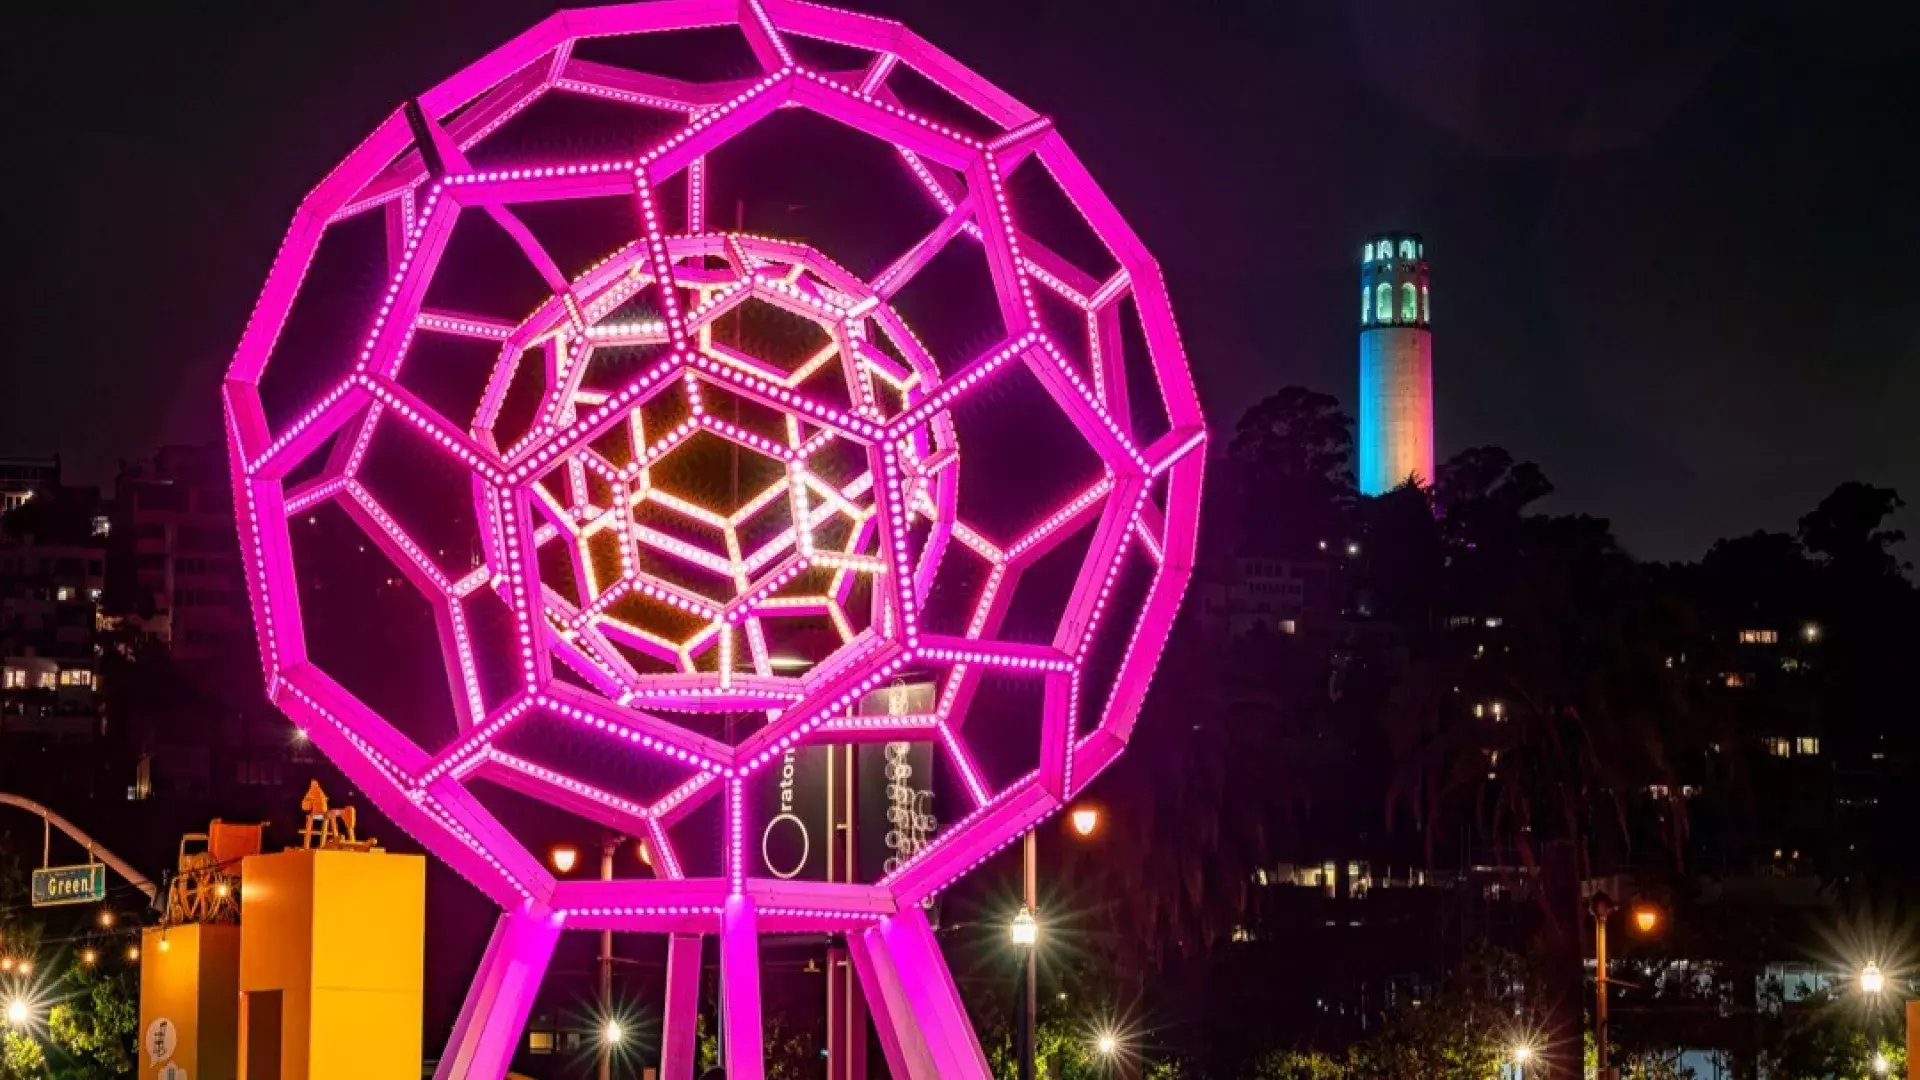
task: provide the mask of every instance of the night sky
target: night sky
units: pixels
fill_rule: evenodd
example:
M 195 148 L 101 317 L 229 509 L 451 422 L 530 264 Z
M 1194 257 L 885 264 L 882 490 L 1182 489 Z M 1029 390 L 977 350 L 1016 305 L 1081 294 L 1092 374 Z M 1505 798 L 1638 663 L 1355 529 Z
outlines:
M 1920 103 L 1920 17 L 1911 3 L 1575 4 L 1428 2 L 1061 3 L 1044 0 L 858 0 L 844 5 L 895 15 L 1036 108 L 1049 113 L 1163 261 L 1214 424 L 1227 427 L 1258 395 L 1294 382 L 1353 398 L 1358 253 L 1366 234 L 1390 228 L 1423 232 L 1433 265 L 1440 452 L 1493 442 L 1540 463 L 1560 488 L 1551 508 L 1605 514 L 1639 556 L 1695 558 L 1715 536 L 1791 524 L 1837 481 L 1856 478 L 1920 492 L 1920 151 L 1911 120 Z M 551 10 L 544 3 L 492 1 L 419 3 L 48 5 L 10 20 L 7 244 L 10 348 L 0 367 L 0 454 L 63 453 L 79 482 L 110 482 L 115 461 L 161 442 L 217 437 L 215 387 L 297 199 L 389 111 Z

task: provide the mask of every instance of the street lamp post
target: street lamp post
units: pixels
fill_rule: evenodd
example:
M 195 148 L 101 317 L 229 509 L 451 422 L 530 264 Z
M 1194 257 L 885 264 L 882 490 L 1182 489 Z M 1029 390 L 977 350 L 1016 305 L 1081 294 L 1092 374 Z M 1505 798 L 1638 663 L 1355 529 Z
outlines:
M 1030 936 L 1025 948 L 1023 982 L 1020 1005 L 1021 1015 L 1019 1080 L 1034 1080 L 1037 1036 L 1037 936 Z M 1037 896 L 1037 834 L 1031 829 L 1023 840 L 1023 912 L 1028 914 L 1031 923 L 1038 911 Z
M 1590 907 L 1595 926 L 1596 976 L 1595 1033 L 1596 1057 L 1596 1073 L 1600 1080 L 1610 1080 L 1609 1065 L 1610 1057 L 1608 1017 L 1608 972 L 1607 929 L 1608 919 L 1613 909 L 1612 900 L 1603 892 L 1598 892 L 1591 898 Z
M 1033 1080 L 1033 1012 L 1039 1003 L 1033 984 L 1033 959 L 1041 938 L 1041 924 L 1034 918 L 1032 905 L 1021 905 L 1020 913 L 1008 928 L 1008 934 L 1022 954 L 1020 958 L 1020 998 L 1016 1004 L 1020 1012 L 1014 1025 L 1014 1057 L 1020 1061 L 1020 1080 Z
M 613 1019 L 612 980 L 613 955 L 611 930 L 604 930 L 600 933 L 598 965 L 600 1009 L 607 1020 L 598 1056 L 597 1080 L 611 1080 L 611 1059 L 615 1044 L 622 1038 L 623 1032 L 617 1020 Z M 602 841 L 601 881 L 613 880 L 614 856 L 624 838 L 617 836 L 610 836 Z
M 1038 875 L 1037 830 L 1029 830 L 1022 839 L 1022 909 L 1010 928 L 1014 943 L 1024 950 L 1023 979 L 1018 1004 L 1016 1048 L 1019 1065 L 1019 1080 L 1034 1080 L 1037 1039 L 1037 881 Z M 1102 826 L 1102 815 L 1097 805 L 1083 804 L 1072 809 L 1067 817 L 1073 831 L 1081 839 L 1091 838 Z

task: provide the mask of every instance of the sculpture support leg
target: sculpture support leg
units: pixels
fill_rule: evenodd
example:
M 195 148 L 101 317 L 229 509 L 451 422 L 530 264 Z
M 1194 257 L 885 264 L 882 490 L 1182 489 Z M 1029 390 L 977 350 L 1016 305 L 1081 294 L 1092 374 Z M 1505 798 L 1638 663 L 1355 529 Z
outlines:
M 764 1080 L 764 1056 L 757 927 L 753 902 L 745 896 L 736 895 L 728 898 L 723 908 L 720 947 L 725 1070 L 729 1080 Z
M 893 1076 L 910 1080 L 992 1080 L 989 1068 L 923 910 L 911 907 L 880 922 L 876 927 L 848 941 Z
M 864 991 L 869 1012 L 875 1023 L 890 1076 L 897 1080 L 938 1080 L 927 1054 L 925 1043 L 912 1017 L 890 957 L 876 929 L 848 937 L 849 954 Z
M 911 905 L 898 914 L 881 920 L 877 932 L 891 958 L 912 1015 L 921 1031 L 938 1076 L 945 1080 L 992 1080 L 989 1067 L 923 909 Z
M 448 1046 L 436 1070 L 434 1080 L 502 1080 L 507 1073 L 561 931 L 560 921 L 551 913 L 529 903 L 501 915 L 465 1001 Z
M 675 933 L 669 937 L 666 967 L 666 989 L 663 1022 L 661 1080 L 693 1080 L 696 1058 L 699 992 L 702 960 L 702 939 L 700 935 Z

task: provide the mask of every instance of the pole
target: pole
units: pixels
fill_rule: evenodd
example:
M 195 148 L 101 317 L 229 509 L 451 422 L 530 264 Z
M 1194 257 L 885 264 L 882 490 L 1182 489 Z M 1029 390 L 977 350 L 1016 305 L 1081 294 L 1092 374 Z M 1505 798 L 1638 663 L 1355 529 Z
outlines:
M 1596 1069 L 1599 1080 L 1610 1080 L 1609 1066 L 1610 1058 L 1608 1018 L 1608 978 L 1607 923 L 1611 908 L 1610 902 L 1603 894 L 1595 896 L 1592 907 L 1596 931 L 1596 1009 L 1595 1013 Z
M 66 835 L 91 853 L 97 852 L 103 862 L 153 901 L 158 902 L 158 889 L 152 882 L 129 864 L 98 844 L 88 835 L 74 826 L 64 818 L 38 802 L 14 795 L 0 793 L 0 805 L 11 805 L 41 817 L 48 827 L 58 828 Z M 44 854 L 50 857 L 50 846 Z
M 1019 1002 L 1019 1080 L 1035 1080 L 1036 1031 L 1037 1025 L 1037 944 L 1026 949 L 1022 986 Z M 1037 832 L 1030 829 L 1023 838 L 1023 903 L 1038 919 L 1037 890 Z
M 598 1080 L 611 1080 L 611 1065 L 612 1045 L 604 1030 L 604 1025 L 613 1019 L 612 988 L 613 944 L 611 930 L 603 930 L 600 934 L 598 963 L 599 997 L 603 1028 L 598 1057 L 597 1072 Z M 602 843 L 601 881 L 613 880 L 614 856 L 623 838 L 617 836 L 608 838 Z

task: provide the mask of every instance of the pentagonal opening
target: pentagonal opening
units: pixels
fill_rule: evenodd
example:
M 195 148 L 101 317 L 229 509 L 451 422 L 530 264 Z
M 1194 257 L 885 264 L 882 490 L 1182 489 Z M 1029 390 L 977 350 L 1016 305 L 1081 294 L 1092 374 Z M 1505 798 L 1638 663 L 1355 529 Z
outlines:
M 440 632 L 432 603 L 411 585 L 405 573 L 335 503 L 317 505 L 290 526 L 291 542 L 309 658 L 317 667 L 419 747 L 431 751 L 449 743 L 459 730 L 442 659 Z
M 650 472 L 652 486 L 725 517 L 734 514 L 766 489 L 786 479 L 785 463 L 707 430 L 700 430 L 652 465 Z
M 726 794 L 723 782 L 713 781 L 700 794 L 702 801 L 677 819 L 667 831 L 669 842 L 674 847 L 684 875 L 689 878 L 718 878 L 725 874 L 726 817 L 725 812 Z
M 1145 447 L 1171 430 L 1172 426 L 1139 315 L 1138 303 L 1130 293 L 1119 301 L 1120 344 L 1126 378 L 1131 430 L 1135 445 Z
M 1136 540 L 1130 542 L 1104 609 L 1104 613 L 1087 646 L 1076 736 L 1083 737 L 1099 725 L 1117 689 L 1116 681 L 1158 570 Z M 1150 674 L 1158 652 L 1157 643 L 1147 643 L 1135 665 L 1139 670 L 1129 677 L 1144 677 Z
M 354 371 L 380 299 L 388 283 L 386 238 L 384 214 L 366 214 L 333 224 L 324 231 L 258 383 L 261 404 L 271 430 L 277 434 Z
M 974 667 L 965 676 L 976 682 L 970 707 L 961 721 L 961 737 L 982 779 L 994 792 L 1033 772 L 1039 767 L 1046 680 L 1038 674 Z
M 1031 240 L 1040 243 L 1096 282 L 1104 282 L 1119 269 L 1119 261 L 1057 181 L 1038 155 L 1030 155 L 1003 181 L 1013 208 L 1014 225 Z
M 472 426 L 489 382 L 501 358 L 501 341 L 422 329 L 416 332 L 399 375 L 400 383 L 456 428 L 464 430 Z
M 993 564 L 956 538 L 948 544 L 930 590 L 921 598 L 919 624 L 924 633 L 943 636 L 964 636 L 981 605 L 989 599 L 985 592 L 992 576 Z
M 575 280 L 639 237 L 636 214 L 631 196 L 614 196 L 513 204 L 512 210 L 570 281 Z
M 864 280 L 870 280 L 935 227 L 944 215 L 899 163 L 891 144 L 803 108 L 776 112 L 723 144 L 708 156 L 714 224 L 744 223 L 743 232 L 804 242 Z
M 1094 525 L 1097 508 L 1070 533 L 1063 529 L 1057 544 L 1036 560 L 1026 565 L 1002 587 L 1012 589 L 1004 620 L 994 637 L 1000 640 L 1051 645 L 1091 547 L 1091 542 L 1097 531 Z
M 890 304 L 911 328 L 945 377 L 1006 340 L 1009 332 L 1000 312 L 993 276 L 981 243 L 957 238 L 938 253 L 896 293 Z
M 709 324 L 709 335 L 713 344 L 751 358 L 781 374 L 792 374 L 818 358 L 823 350 L 835 351 L 835 343 L 831 334 L 816 322 L 793 313 L 758 297 L 747 297 Z
M 961 396 L 950 410 L 961 456 L 957 506 L 961 518 L 1005 549 L 1039 529 L 1050 516 L 1090 489 L 1104 474 L 1103 464 L 1090 445 L 1027 366 L 1015 359 Z
M 1004 129 L 966 102 L 906 63 L 900 63 L 895 66 L 885 82 L 885 89 L 898 99 L 901 106 L 922 118 L 948 127 L 981 140 L 989 140 L 1003 133 Z
M 472 477 L 468 469 L 404 419 L 388 411 L 377 424 L 356 478 L 430 564 L 450 580 L 459 578 L 483 560 L 474 508 Z
M 435 268 L 423 305 L 427 309 L 485 317 L 511 325 L 518 324 L 553 294 L 521 245 L 483 209 L 469 208 L 461 211 Z
M 536 709 L 515 722 L 496 743 L 503 752 L 587 785 L 639 807 L 651 806 L 685 781 L 692 773 L 684 764 L 670 761 L 620 733 Z
M 515 694 L 523 688 L 517 622 L 508 604 L 493 589 L 483 587 L 456 601 L 464 618 L 469 647 L 474 663 L 476 688 L 481 695 L 484 712 L 491 713 L 501 708 Z

